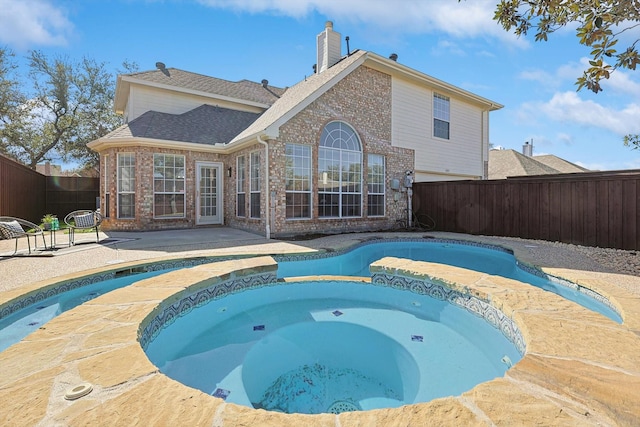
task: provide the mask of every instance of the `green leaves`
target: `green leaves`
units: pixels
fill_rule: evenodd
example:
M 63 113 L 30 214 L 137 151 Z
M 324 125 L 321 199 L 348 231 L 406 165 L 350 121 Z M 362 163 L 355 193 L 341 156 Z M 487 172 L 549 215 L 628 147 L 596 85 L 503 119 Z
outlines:
M 8 154 L 35 169 L 36 164 L 44 160 L 59 157 L 65 160 L 73 159 L 89 165 L 97 164 L 97 155 L 86 147 L 87 143 L 103 135 L 121 124 L 121 120 L 112 109 L 115 87 L 115 77 L 105 69 L 105 65 L 87 57 L 76 63 L 65 57 L 50 58 L 38 51 L 30 51 L 28 76 L 30 81 L 17 85 L 8 77 L 9 57 L 5 50 L 0 49 L 0 97 L 6 92 L 6 100 L 2 98 L 0 114 L 0 151 Z
M 640 8 L 637 0 L 583 0 L 578 2 L 563 0 L 502 0 L 497 4 L 494 19 L 498 21 L 506 31 L 512 31 L 519 36 L 526 35 L 532 26 L 536 26 L 535 42 L 548 41 L 550 34 L 570 24 L 578 24 L 575 31 L 578 39 L 578 43 L 591 48 L 589 67 L 576 82 L 579 90 L 586 88 L 596 93 L 602 90 L 600 83 L 601 79 L 608 79 L 617 68 L 635 70 L 640 61 L 637 48 L 638 38 L 633 42 L 620 54 L 616 47 L 621 33 L 640 27 Z M 604 57 L 609 63 L 605 63 Z

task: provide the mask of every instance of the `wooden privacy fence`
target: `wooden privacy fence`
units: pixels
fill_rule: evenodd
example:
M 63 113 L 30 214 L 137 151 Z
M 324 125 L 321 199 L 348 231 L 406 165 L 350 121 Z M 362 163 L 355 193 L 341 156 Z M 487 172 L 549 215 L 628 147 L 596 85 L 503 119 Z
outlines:
M 556 241 L 587 246 L 636 250 L 640 249 L 640 170 L 514 177 L 502 180 L 427 182 L 414 184 L 413 207 L 417 214 L 425 213 L 435 220 L 436 230 L 481 235 L 492 235 Z
M 99 178 L 49 176 L 45 176 L 31 169 L 4 156 L 0 155 L 0 216 L 10 216 L 22 218 L 38 224 L 43 216 L 47 213 L 57 215 L 61 220 L 69 212 L 79 209 L 96 209 L 96 199 L 99 195 Z

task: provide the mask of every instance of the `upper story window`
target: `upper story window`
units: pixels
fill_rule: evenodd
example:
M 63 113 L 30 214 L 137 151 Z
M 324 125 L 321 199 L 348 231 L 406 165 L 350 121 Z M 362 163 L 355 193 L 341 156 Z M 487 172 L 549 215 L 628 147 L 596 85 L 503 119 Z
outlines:
M 319 217 L 360 217 L 362 213 L 362 145 L 354 129 L 344 122 L 336 121 L 328 124 L 323 130 L 320 140 L 318 160 L 318 197 Z
M 450 139 L 450 101 L 449 97 L 434 93 L 433 102 L 433 123 L 434 137 L 446 139 Z

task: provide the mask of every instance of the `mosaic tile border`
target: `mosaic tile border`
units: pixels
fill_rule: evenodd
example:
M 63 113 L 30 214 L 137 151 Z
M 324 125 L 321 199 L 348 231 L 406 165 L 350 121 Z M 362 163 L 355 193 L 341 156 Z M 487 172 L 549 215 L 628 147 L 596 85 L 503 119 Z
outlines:
M 192 267 L 203 264 L 239 258 L 236 256 L 228 256 L 224 257 L 197 257 L 163 261 L 118 268 L 97 274 L 88 276 L 80 277 L 76 279 L 59 282 L 53 284 L 26 294 L 0 305 L 0 320 L 18 311 L 40 302 L 44 300 L 69 291 L 103 281 L 109 280 L 126 275 L 132 275 L 149 272 Z
M 501 311 L 489 303 L 476 297 L 444 286 L 427 279 L 418 279 L 397 275 L 391 275 L 384 273 L 373 273 L 371 283 L 374 285 L 391 287 L 395 289 L 409 291 L 421 295 L 425 295 L 451 304 L 464 309 L 474 315 L 483 319 L 493 327 L 499 330 L 516 348 L 522 356 L 526 353 L 526 343 L 522 334 L 516 323 Z
M 273 258 L 277 261 L 285 262 L 294 261 L 311 260 L 328 258 L 343 255 L 364 246 L 383 243 L 400 243 L 404 242 L 425 243 L 452 244 L 477 247 L 499 251 L 514 255 L 512 250 L 497 245 L 493 245 L 484 243 L 461 240 L 436 238 L 431 237 L 411 238 L 393 238 L 373 237 L 350 247 L 334 251 L 297 254 L 273 255 Z
M 552 283 L 572 289 L 582 293 L 602 303 L 621 316 L 618 308 L 605 296 L 591 289 L 561 278 L 549 275 L 545 273 L 539 268 L 520 262 L 515 256 L 513 250 L 497 245 L 472 241 L 431 237 L 413 238 L 392 238 L 374 237 L 350 247 L 337 251 L 306 254 L 276 255 L 273 256 L 276 261 L 283 262 L 320 259 L 343 255 L 354 250 L 367 245 L 391 242 L 412 242 L 446 244 L 451 244 L 475 247 L 503 252 L 514 256 L 517 267 L 526 272 L 541 278 L 548 280 Z
M 605 305 L 617 314 L 622 317 L 622 315 L 617 307 L 605 296 L 591 289 L 562 278 L 550 275 L 544 272 L 538 268 L 521 262 L 516 259 L 517 266 L 524 271 L 541 278 L 548 280 L 553 283 L 579 292 L 584 294 Z
M 162 330 L 172 324 L 179 318 L 189 313 L 195 308 L 205 305 L 210 301 L 219 299 L 228 295 L 262 287 L 282 284 L 282 282 L 277 282 L 277 278 L 275 272 L 268 272 L 236 277 L 197 291 L 190 291 L 188 288 L 178 294 L 179 300 L 172 303 L 161 303 L 156 312 L 157 314 L 149 316 L 142 322 L 138 331 L 138 340 L 145 351 L 152 340 L 153 341 Z
M 74 280 L 57 283 L 51 286 L 26 294 L 3 305 L 0 311 L 0 319 L 7 317 L 16 312 L 23 309 L 65 292 L 69 291 L 103 281 L 109 280 L 116 277 L 116 271 L 84 277 Z
M 191 267 L 207 263 L 248 257 L 228 256 L 226 257 L 198 257 L 175 260 L 168 260 L 139 265 L 122 269 L 116 269 L 96 275 L 82 277 L 74 280 L 57 283 L 19 297 L 0 306 L 0 320 L 20 310 L 59 294 L 102 281 L 113 279 L 123 272 L 139 273 Z M 362 246 L 387 242 L 427 242 L 473 246 L 504 252 L 513 255 L 513 251 L 497 245 L 462 240 L 434 238 L 381 238 L 373 237 L 354 246 L 333 252 L 323 252 L 307 254 L 289 255 L 274 255 L 273 258 L 277 261 L 287 261 L 308 260 L 332 257 L 347 253 Z M 620 316 L 621 314 L 617 307 L 613 305 L 608 298 L 590 289 L 561 278 L 549 275 L 537 268 L 520 262 L 516 258 L 516 265 L 526 272 L 551 281 L 556 284 L 568 287 L 583 293 L 606 305 Z

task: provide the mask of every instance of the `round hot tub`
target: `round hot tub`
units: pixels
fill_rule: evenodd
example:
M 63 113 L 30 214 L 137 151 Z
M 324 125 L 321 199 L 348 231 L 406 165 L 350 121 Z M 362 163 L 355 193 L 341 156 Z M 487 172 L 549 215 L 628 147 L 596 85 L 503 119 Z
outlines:
M 242 369 L 242 379 L 247 396 L 254 407 L 291 413 L 342 412 L 346 410 L 360 410 L 375 407 L 391 407 L 414 401 L 417 392 L 420 375 L 415 359 L 403 346 L 386 335 L 364 326 L 343 322 L 329 322 L 304 322 L 284 327 L 266 336 L 256 343 L 246 355 Z
M 429 401 L 439 397 L 458 395 L 480 383 L 501 376 L 522 357 L 523 348 L 516 345 L 521 337 L 510 320 L 485 303 L 433 284 L 419 292 L 420 286 L 408 284 L 414 291 L 350 281 L 305 281 L 271 284 L 226 294 L 218 289 L 211 291 L 216 298 L 186 310 L 176 303 L 178 315 L 165 315 L 163 319 L 171 318 L 143 346 L 151 361 L 171 378 L 227 401 L 255 408 L 290 413 L 332 413 L 390 407 Z

